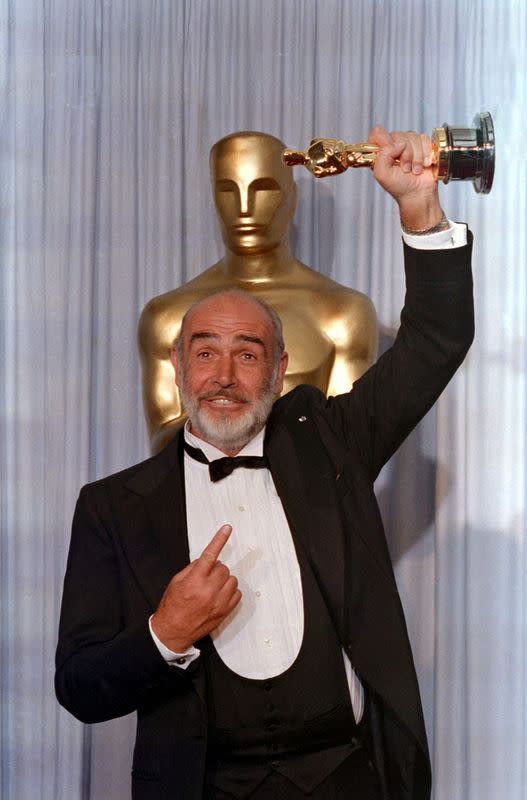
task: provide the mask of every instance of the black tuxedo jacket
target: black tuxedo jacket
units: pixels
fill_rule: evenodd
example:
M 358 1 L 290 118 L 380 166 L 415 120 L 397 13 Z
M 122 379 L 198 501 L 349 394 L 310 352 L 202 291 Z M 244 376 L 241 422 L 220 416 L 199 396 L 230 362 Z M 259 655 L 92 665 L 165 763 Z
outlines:
M 265 451 L 294 536 L 310 560 L 342 643 L 372 699 L 372 727 L 386 798 L 393 800 L 424 800 L 430 796 L 430 766 L 419 693 L 406 627 L 372 485 L 380 469 L 436 399 L 464 357 L 474 334 L 469 245 L 463 248 L 428 252 L 405 248 L 407 294 L 396 342 L 347 394 L 328 399 L 313 387 L 301 386 L 276 402 L 266 428 Z M 147 461 L 83 488 L 76 507 L 64 589 L 56 667 L 56 691 L 60 702 L 85 723 L 100 721 L 137 711 L 138 722 L 132 782 L 135 799 L 201 798 L 207 739 L 207 715 L 203 669 L 198 659 L 187 672 L 166 665 L 150 636 L 148 622 L 172 576 L 188 563 L 181 433 L 161 453 Z

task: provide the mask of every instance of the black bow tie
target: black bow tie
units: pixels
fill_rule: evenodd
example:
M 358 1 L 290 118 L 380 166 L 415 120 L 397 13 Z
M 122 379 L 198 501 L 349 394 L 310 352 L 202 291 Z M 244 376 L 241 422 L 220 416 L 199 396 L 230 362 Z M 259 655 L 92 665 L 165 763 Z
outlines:
M 265 468 L 269 466 L 266 456 L 249 456 L 223 457 L 210 462 L 201 449 L 192 447 L 185 439 L 184 444 L 184 449 L 194 459 L 209 466 L 209 474 L 212 482 L 216 482 L 229 475 L 238 467 L 244 467 L 252 469 Z

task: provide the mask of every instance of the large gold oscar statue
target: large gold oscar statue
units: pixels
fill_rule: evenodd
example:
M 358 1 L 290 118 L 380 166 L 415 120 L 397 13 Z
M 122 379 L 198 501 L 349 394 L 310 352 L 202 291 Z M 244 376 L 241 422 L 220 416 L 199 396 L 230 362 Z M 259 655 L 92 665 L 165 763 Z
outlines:
M 289 250 L 287 232 L 296 207 L 296 189 L 291 170 L 282 164 L 283 142 L 267 134 L 252 132 L 239 132 L 223 138 L 212 147 L 210 161 L 213 193 L 226 252 L 218 262 L 181 287 L 153 299 L 144 307 L 139 324 L 139 344 L 142 368 L 143 398 L 152 452 L 157 452 L 165 446 L 186 419 L 175 383 L 170 354 L 184 314 L 194 302 L 222 288 L 237 287 L 252 292 L 276 309 L 283 321 L 286 348 L 289 354 L 289 365 L 284 384 L 284 393 L 301 383 L 310 383 L 328 394 L 335 394 L 348 390 L 352 384 L 374 361 L 377 350 L 377 324 L 374 306 L 365 295 L 335 282 L 299 262 Z

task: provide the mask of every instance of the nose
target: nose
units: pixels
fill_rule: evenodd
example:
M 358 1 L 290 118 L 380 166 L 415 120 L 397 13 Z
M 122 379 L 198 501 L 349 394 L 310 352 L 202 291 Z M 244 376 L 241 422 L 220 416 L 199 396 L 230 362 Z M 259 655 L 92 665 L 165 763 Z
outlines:
M 239 213 L 240 217 L 247 217 L 251 215 L 252 211 L 252 196 L 251 198 L 252 193 L 249 186 L 241 185 L 238 187 L 239 191 Z
M 236 384 L 236 379 L 234 358 L 227 354 L 225 354 L 217 361 L 217 368 L 215 376 L 215 383 L 222 388 L 228 388 Z

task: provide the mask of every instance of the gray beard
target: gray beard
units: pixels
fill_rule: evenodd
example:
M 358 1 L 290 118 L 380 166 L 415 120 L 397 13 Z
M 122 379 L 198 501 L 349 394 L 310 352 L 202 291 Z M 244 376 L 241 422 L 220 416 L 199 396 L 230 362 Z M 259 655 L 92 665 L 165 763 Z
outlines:
M 258 433 L 263 429 L 269 416 L 274 400 L 274 373 L 267 387 L 263 389 L 261 395 L 256 402 L 250 405 L 245 413 L 236 419 L 232 419 L 227 412 L 218 414 L 212 419 L 206 410 L 202 408 L 198 398 L 190 395 L 187 390 L 184 373 L 179 389 L 183 405 L 187 413 L 193 431 L 199 430 L 201 436 L 204 440 L 223 451 L 239 451 Z M 229 397 L 229 392 L 225 391 L 225 396 Z M 233 391 L 232 395 L 238 397 Z

